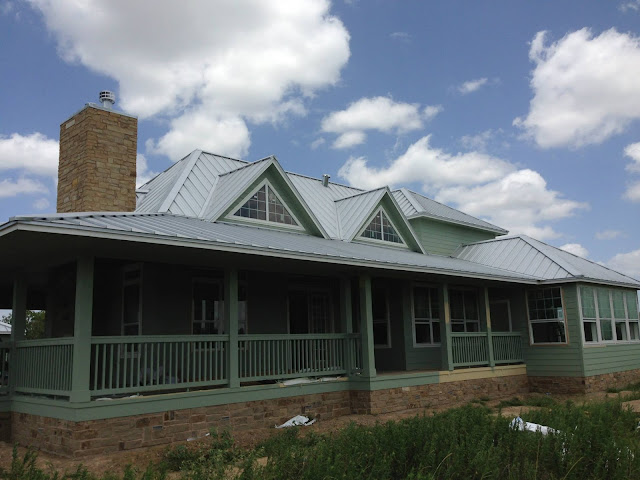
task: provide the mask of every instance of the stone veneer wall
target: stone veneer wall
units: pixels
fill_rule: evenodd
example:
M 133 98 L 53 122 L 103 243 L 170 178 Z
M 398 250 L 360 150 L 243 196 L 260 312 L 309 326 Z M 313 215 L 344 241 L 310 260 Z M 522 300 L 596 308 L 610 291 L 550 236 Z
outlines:
M 57 212 L 110 211 L 134 211 L 136 206 L 136 193 L 137 118 L 131 116 L 89 105 L 60 126 L 60 152 L 58 174 Z
M 0 441 L 9 442 L 11 441 L 11 412 L 0 412 Z
M 610 388 L 621 388 L 633 383 L 640 382 L 640 369 L 631 370 L 598 375 L 585 377 L 528 377 L 530 390 L 532 392 L 546 393 L 581 394 L 601 391 L 605 391 Z
M 435 407 L 469 402 L 475 399 L 486 397 L 493 399 L 527 393 L 529 389 L 526 374 L 509 376 L 458 381 L 388 389 L 373 391 L 351 391 L 351 406 L 353 413 L 362 414 L 377 414 L 411 409 Z

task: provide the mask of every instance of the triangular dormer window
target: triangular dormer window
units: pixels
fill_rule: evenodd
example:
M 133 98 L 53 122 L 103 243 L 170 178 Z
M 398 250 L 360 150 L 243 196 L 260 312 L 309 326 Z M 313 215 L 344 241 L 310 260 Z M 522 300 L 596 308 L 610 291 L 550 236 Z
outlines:
M 286 205 L 279 197 L 269 182 L 265 182 L 257 189 L 233 215 L 237 217 L 264 222 L 271 222 L 299 228 L 299 223 Z
M 397 230 L 389 219 L 385 211 L 381 207 L 375 214 L 369 224 L 361 233 L 360 237 L 370 240 L 374 240 L 394 243 L 404 245 L 405 243 L 398 233 Z

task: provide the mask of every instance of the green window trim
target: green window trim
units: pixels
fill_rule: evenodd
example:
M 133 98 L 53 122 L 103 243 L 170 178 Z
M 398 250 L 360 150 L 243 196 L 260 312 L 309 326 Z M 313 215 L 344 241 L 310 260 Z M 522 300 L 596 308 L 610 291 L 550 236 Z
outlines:
M 568 345 L 568 340 L 563 288 L 559 287 L 546 287 L 527 291 L 526 298 L 526 302 L 528 321 L 529 336 L 531 345 Z
M 441 347 L 440 314 L 441 309 L 439 293 L 437 287 L 421 284 L 415 284 L 411 291 L 413 346 L 415 348 Z M 424 291 L 424 295 L 419 294 L 420 289 Z
M 360 230 L 355 239 L 369 243 L 369 242 L 399 248 L 408 249 L 407 244 L 397 228 L 384 208 L 380 205 L 376 210 L 367 220 L 364 227 Z
M 470 288 L 458 287 L 449 289 L 450 317 L 450 321 L 452 332 L 480 332 L 479 298 L 476 289 Z
M 614 344 L 640 343 L 640 322 L 638 318 L 637 293 L 616 289 L 588 286 L 579 286 L 579 300 L 583 345 L 588 346 Z

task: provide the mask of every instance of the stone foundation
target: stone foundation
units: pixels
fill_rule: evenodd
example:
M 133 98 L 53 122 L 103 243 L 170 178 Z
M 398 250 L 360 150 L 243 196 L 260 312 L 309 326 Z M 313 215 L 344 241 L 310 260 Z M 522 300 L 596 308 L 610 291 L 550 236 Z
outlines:
M 639 368 L 634 370 L 631 370 L 607 374 L 598 375 L 585 378 L 585 391 L 588 392 L 605 391 L 610 388 L 622 388 L 631 384 L 640 382 L 640 372 Z
M 9 442 L 11 441 L 11 412 L 0 412 L 0 441 Z
M 238 403 L 115 418 L 76 422 L 14 412 L 12 416 L 12 440 L 23 445 L 30 445 L 47 452 L 69 457 L 79 457 L 184 441 L 190 438 L 201 438 L 213 428 L 235 431 L 263 428 L 271 428 L 288 420 L 295 415 L 304 414 L 313 418 L 324 419 L 347 415 L 351 412 L 349 392 L 343 391 L 270 400 Z
M 606 374 L 584 377 L 529 377 L 530 392 L 547 393 L 574 394 L 581 394 L 601 391 L 605 391 L 610 388 L 622 388 L 630 384 L 640 382 L 640 370 L 637 369 Z
M 508 376 L 467 380 L 388 389 L 372 391 L 351 391 L 351 408 L 354 413 L 363 414 L 377 414 L 412 409 L 436 407 L 469 402 L 476 399 L 485 398 L 494 399 L 528 393 L 529 389 L 526 375 Z

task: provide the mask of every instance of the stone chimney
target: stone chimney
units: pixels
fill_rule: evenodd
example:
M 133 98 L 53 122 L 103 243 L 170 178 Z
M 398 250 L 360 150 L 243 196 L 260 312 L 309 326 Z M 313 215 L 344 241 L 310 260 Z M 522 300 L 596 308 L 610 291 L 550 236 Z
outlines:
M 60 126 L 60 145 L 58 177 L 57 212 L 112 211 L 134 211 L 136 206 L 136 192 L 137 118 L 111 109 L 114 99 L 112 92 L 100 92 L 102 106 L 90 103 Z

